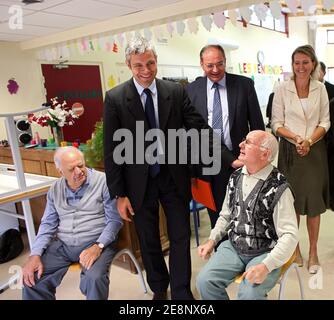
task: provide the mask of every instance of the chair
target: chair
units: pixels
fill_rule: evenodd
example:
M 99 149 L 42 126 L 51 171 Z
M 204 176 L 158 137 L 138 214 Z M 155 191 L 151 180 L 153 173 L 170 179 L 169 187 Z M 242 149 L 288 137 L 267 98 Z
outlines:
M 298 280 L 299 288 L 300 292 L 301 300 L 305 299 L 304 293 L 304 289 L 300 273 L 298 268 L 298 264 L 294 263 L 295 256 L 295 252 L 286 263 L 282 266 L 279 279 L 278 279 L 277 283 L 280 287 L 279 286 L 278 300 L 284 300 L 284 297 L 286 285 L 288 278 L 289 273 L 294 269 L 296 272 Z M 240 284 L 243 279 L 243 278 L 242 274 L 239 274 L 234 280 L 235 283 Z
M 124 254 L 128 255 L 130 259 L 131 259 L 136 268 L 136 269 L 139 279 L 141 285 L 145 294 L 147 293 L 147 288 L 142 272 L 141 268 L 137 260 L 133 254 L 130 249 L 124 248 L 126 249 L 122 249 L 117 252 L 114 257 L 113 260 L 114 261 L 119 257 Z M 76 262 L 71 264 L 69 269 L 70 271 L 74 271 L 81 270 L 81 268 L 80 263 Z
M 206 208 L 200 203 L 199 203 L 192 199 L 190 202 L 190 212 L 194 213 L 193 214 L 194 225 L 195 235 L 197 247 L 199 246 L 199 236 L 198 229 L 200 225 L 199 212 L 201 210 Z

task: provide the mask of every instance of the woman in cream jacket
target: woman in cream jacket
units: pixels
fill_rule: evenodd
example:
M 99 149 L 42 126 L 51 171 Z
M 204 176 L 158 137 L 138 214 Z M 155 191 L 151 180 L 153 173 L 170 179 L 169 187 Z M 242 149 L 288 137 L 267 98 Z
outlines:
M 308 233 L 309 237 L 309 252 L 308 269 L 310 273 L 316 273 L 320 265 L 317 252 L 317 246 L 320 224 L 320 214 L 327 210 L 329 198 L 328 169 L 326 147 L 323 138 L 330 126 L 329 115 L 329 103 L 325 86 L 316 79 L 317 73 L 318 61 L 313 48 L 308 45 L 296 48 L 292 55 L 292 63 L 293 75 L 292 79 L 281 84 L 275 92 L 272 113 L 272 128 L 276 135 L 281 137 L 278 161 L 278 168 L 286 177 L 291 186 L 295 196 L 295 207 L 299 224 L 300 215 L 306 215 Z M 302 267 L 303 261 L 298 244 L 296 251 L 296 262 Z

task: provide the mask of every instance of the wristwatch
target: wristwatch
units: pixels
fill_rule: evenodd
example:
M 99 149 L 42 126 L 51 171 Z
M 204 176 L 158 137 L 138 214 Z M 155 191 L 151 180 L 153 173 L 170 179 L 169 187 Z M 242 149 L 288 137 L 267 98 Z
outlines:
M 310 137 L 307 141 L 309 142 L 311 148 L 312 144 L 313 146 L 313 141 Z
M 102 251 L 104 248 L 104 244 L 100 242 L 95 242 L 95 243 Z

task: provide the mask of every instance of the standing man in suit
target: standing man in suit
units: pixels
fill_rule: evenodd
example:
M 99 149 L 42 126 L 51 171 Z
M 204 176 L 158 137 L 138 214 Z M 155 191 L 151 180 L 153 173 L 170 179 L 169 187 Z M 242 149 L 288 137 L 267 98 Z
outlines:
M 169 130 L 177 130 L 182 128 L 199 130 L 210 128 L 191 104 L 184 88 L 179 84 L 156 79 L 157 69 L 157 55 L 153 46 L 145 39 L 141 37 L 136 37 L 128 43 L 125 51 L 126 55 L 126 63 L 133 75 L 132 79 L 112 89 L 106 93 L 104 110 L 104 157 L 108 188 L 111 196 L 116 198 L 118 211 L 123 219 L 130 222 L 134 221 L 140 244 L 143 261 L 147 274 L 147 281 L 154 294 L 152 299 L 164 301 L 167 297 L 167 289 L 170 282 L 172 299 L 194 299 L 190 288 L 191 272 L 190 241 L 190 221 L 189 202 L 191 198 L 190 177 L 187 164 L 177 164 L 148 163 L 146 159 L 141 162 L 136 159 L 120 164 L 116 160 L 120 143 L 113 135 L 123 129 L 130 131 L 134 141 L 140 140 L 139 123 L 143 125 L 145 135 L 151 128 L 159 128 L 163 133 L 168 146 L 167 139 Z M 168 234 L 170 242 L 169 273 L 165 263 L 161 246 L 159 228 L 159 201 L 163 207 L 167 221 Z M 231 164 L 234 158 L 225 147 L 222 151 L 223 161 Z M 166 158 L 173 152 L 166 149 L 161 151 L 158 147 L 159 156 Z M 143 147 L 133 145 L 133 155 L 143 152 Z M 152 142 L 144 141 L 144 148 L 146 153 Z
M 324 62 L 320 62 L 320 66 L 319 79 L 320 82 L 324 83 L 328 96 L 329 101 L 334 98 L 334 85 L 324 79 L 324 77 L 326 73 L 326 66 Z
M 232 158 L 237 159 L 239 155 L 239 144 L 247 135 L 252 130 L 265 130 L 263 119 L 255 90 L 253 81 L 249 78 L 238 75 L 230 74 L 225 72 L 226 62 L 226 58 L 224 50 L 220 45 L 206 45 L 200 52 L 200 63 L 205 75 L 204 77 L 199 77 L 187 87 L 190 100 L 197 110 L 213 129 L 217 129 L 222 131 L 221 137 L 223 143 L 228 149 Z M 233 167 L 226 163 L 222 166 L 219 174 L 212 176 L 202 177 L 211 182 L 212 189 L 217 211 L 214 211 L 208 208 L 209 215 L 211 223 L 211 228 L 214 228 L 216 222 L 224 200 L 227 185 L 230 174 L 233 172 Z

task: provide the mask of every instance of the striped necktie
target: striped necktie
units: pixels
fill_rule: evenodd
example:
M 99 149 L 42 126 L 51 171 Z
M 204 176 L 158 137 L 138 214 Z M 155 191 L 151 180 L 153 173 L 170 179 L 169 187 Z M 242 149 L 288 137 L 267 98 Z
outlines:
M 219 84 L 215 82 L 212 87 L 213 88 L 215 89 L 214 93 L 213 106 L 212 125 L 212 127 L 216 133 L 220 135 L 222 141 L 224 142 L 223 122 L 221 101 L 219 90 Z

